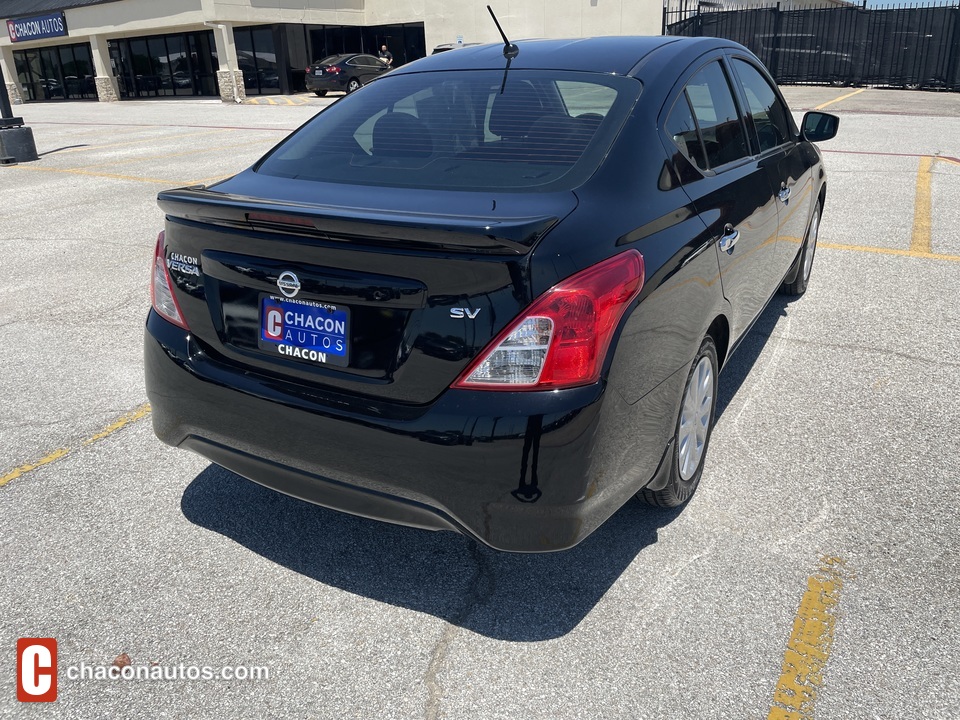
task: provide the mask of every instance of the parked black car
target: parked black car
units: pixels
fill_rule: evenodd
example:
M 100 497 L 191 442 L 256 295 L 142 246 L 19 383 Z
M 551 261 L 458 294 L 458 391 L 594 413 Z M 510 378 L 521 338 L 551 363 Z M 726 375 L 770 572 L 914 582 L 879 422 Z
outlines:
M 312 64 L 305 69 L 306 90 L 313 91 L 319 98 L 331 91 L 353 92 L 391 69 L 388 65 L 375 56 L 367 54 L 350 53 L 330 56 Z
M 613 37 L 522 42 L 509 68 L 499 45 L 468 48 L 419 60 L 327 108 L 245 172 L 211 187 L 175 189 L 158 195 L 167 220 L 156 247 L 145 348 L 147 385 L 156 433 L 164 442 L 189 449 L 261 484 L 328 507 L 419 528 L 458 530 L 501 550 L 558 551 L 581 541 L 635 494 L 655 505 L 676 506 L 688 500 L 700 481 L 717 403 L 717 376 L 776 290 L 802 295 L 810 279 L 827 181 L 816 142 L 835 136 L 838 119 L 825 113 L 808 112 L 799 131 L 777 88 L 757 59 L 742 46 L 711 38 Z

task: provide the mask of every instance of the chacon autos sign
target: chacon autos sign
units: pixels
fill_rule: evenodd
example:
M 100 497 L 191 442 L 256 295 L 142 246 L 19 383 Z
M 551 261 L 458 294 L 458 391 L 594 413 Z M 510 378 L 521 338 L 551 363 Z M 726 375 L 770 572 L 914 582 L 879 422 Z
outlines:
M 44 15 L 7 20 L 7 29 L 11 42 L 17 42 L 63 36 L 68 34 L 63 11 Z

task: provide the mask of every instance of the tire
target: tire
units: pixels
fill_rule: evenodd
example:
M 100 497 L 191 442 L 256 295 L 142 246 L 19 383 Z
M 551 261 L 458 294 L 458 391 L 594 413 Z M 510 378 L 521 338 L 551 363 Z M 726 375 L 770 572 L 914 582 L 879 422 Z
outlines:
M 353 78 L 349 80 L 346 91 L 348 94 L 354 92 L 362 87 L 362 83 L 356 78 Z
M 681 407 L 675 430 L 667 485 L 661 490 L 655 491 L 644 489 L 638 494 L 641 499 L 652 505 L 662 507 L 677 507 L 687 502 L 696 490 L 701 477 L 715 418 L 718 382 L 718 358 L 714 340 L 708 335 L 703 341 L 690 369 L 683 393 Z
M 797 274 L 793 281 L 788 283 L 783 283 L 780 289 L 781 294 L 791 296 L 799 296 L 804 294 L 808 286 L 817 244 L 822 206 L 819 200 L 810 222 L 801 252 Z
M 323 97 L 327 95 L 327 90 L 315 90 L 315 95 L 318 97 Z

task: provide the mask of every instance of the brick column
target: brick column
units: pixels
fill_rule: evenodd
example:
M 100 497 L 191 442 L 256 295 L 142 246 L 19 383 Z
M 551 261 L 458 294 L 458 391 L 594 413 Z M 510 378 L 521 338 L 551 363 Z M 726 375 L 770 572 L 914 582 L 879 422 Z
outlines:
M 241 102 L 246 98 L 242 73 L 239 67 L 234 38 L 233 28 L 230 24 L 214 23 L 206 23 L 213 27 L 219 65 L 219 70 L 217 74 L 220 94 L 223 102 Z M 231 74 L 235 80 L 235 84 L 231 80 Z
M 226 103 L 235 102 L 234 91 L 234 85 L 231 81 L 231 70 L 220 70 L 217 74 L 218 83 L 221 100 Z M 232 71 L 236 84 L 236 93 L 238 97 L 238 101 L 241 102 L 246 98 L 242 71 L 238 70 Z
M 96 73 L 95 83 L 99 100 L 103 102 L 114 102 L 119 100 L 119 88 L 117 80 L 112 71 L 107 40 L 102 36 L 90 36 L 90 47 Z
M 22 104 L 23 100 L 21 87 L 20 87 L 12 50 L 9 46 L 0 46 L 0 69 L 2 69 L 5 82 L 5 91 L 7 92 L 11 106 Z

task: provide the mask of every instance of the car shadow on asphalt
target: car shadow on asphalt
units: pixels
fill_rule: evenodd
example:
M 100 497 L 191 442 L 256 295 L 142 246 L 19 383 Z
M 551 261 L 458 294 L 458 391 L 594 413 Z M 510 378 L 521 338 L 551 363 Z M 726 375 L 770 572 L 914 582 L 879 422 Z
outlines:
M 388 604 L 427 613 L 487 637 L 512 641 L 542 641 L 567 635 L 594 608 L 639 553 L 658 542 L 658 530 L 674 521 L 683 510 L 651 508 L 638 501 L 629 502 L 576 548 L 553 554 L 511 554 L 498 552 L 451 532 L 433 532 L 401 527 L 335 512 L 267 489 L 212 464 L 189 483 L 180 505 L 188 521 L 223 535 L 267 559 L 321 583 Z M 787 304 L 776 297 L 722 374 L 718 397 L 718 415 L 727 406 L 754 364 Z

